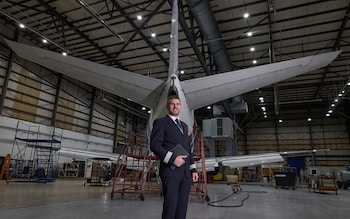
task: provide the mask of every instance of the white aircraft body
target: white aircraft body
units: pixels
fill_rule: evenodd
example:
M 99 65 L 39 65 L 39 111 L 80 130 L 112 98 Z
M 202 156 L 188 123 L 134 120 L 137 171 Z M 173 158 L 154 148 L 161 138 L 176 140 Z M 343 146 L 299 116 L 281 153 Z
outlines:
M 180 81 L 178 75 L 178 7 L 177 0 L 174 0 L 172 12 L 171 31 L 171 41 L 168 77 L 166 81 L 111 67 L 85 60 L 53 52 L 39 48 L 7 40 L 5 40 L 7 44 L 15 53 L 21 57 L 63 74 L 119 96 L 130 99 L 133 101 L 150 108 L 151 112 L 149 119 L 149 132 L 152 128 L 153 120 L 167 114 L 166 107 L 167 97 L 171 94 L 178 95 L 182 101 L 182 109 L 180 115 L 180 119 L 186 123 L 189 127 L 193 127 L 194 123 L 194 110 L 268 85 L 311 71 L 327 66 L 339 55 L 340 51 L 337 51 L 265 65 L 208 76 L 184 81 Z M 280 152 L 264 155 L 247 155 L 243 157 L 207 158 L 207 169 L 210 170 L 219 162 L 235 167 L 283 161 Z M 230 161 L 236 165 L 229 165 Z M 80 151 L 84 156 L 85 151 Z M 78 153 L 77 151 L 70 153 L 66 154 Z M 112 156 L 105 154 L 104 156 Z

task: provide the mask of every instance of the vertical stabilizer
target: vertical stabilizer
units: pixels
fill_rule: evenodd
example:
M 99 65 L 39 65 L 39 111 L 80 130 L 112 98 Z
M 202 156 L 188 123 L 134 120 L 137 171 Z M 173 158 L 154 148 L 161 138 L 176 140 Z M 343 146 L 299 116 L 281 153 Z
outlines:
M 168 78 L 170 81 L 171 76 L 174 75 L 178 76 L 178 3 L 177 1 L 179 0 L 175 0 L 173 1 L 172 12 L 171 29 L 170 42 L 170 52 L 169 65 Z

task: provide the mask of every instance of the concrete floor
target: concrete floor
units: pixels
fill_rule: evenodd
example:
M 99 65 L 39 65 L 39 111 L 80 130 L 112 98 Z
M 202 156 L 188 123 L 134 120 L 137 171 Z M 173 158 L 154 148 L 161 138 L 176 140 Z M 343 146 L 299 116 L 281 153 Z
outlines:
M 162 209 L 162 198 L 159 193 L 145 194 L 145 200 L 141 201 L 138 194 L 123 194 L 115 193 L 111 199 L 112 186 L 98 186 L 84 185 L 84 181 L 77 179 L 59 179 L 51 184 L 23 183 L 11 182 L 7 185 L 5 181 L 0 181 L 0 219 L 33 218 L 67 219 L 92 218 L 116 218 L 121 219 L 160 218 Z M 255 219 L 288 218 L 307 219 L 314 218 L 323 219 L 350 218 L 350 190 L 339 190 L 337 195 L 332 191 L 321 193 L 310 191 L 305 185 L 294 189 L 275 188 L 271 185 L 245 184 L 241 185 L 242 191 L 234 194 L 231 185 L 223 184 L 208 184 L 208 193 L 211 203 L 219 206 L 211 206 L 204 202 L 201 196 L 194 195 L 190 197 L 187 219 L 217 219 L 236 218 Z M 215 201 L 226 199 L 220 202 Z

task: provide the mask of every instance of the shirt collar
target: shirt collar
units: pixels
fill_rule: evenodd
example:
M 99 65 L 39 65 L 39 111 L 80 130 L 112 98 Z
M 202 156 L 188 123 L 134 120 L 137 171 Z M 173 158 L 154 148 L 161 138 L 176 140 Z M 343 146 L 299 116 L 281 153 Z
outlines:
M 175 123 L 176 118 L 177 119 L 181 120 L 177 117 L 169 114 L 168 115 Z

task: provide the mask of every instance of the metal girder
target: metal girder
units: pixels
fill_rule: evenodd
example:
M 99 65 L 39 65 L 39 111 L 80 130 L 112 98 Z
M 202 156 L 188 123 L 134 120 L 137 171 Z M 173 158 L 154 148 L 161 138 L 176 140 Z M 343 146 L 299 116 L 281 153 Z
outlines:
M 152 42 L 148 40 L 148 39 L 134 22 L 127 16 L 125 16 L 126 21 L 130 24 L 141 37 L 147 44 L 155 53 L 166 66 L 168 66 L 168 62 L 161 54 L 157 49 L 152 43 Z M 123 8 L 118 4 L 116 0 L 112 0 L 113 5 L 119 10 L 121 14 L 125 14 L 125 12 Z M 167 0 L 163 0 L 160 5 L 163 5 L 166 1 Z
M 340 43 L 342 36 L 343 33 L 346 26 L 347 22 L 349 18 L 350 8 L 350 2 L 349 4 L 346 13 L 343 18 L 341 26 L 339 30 L 336 38 L 335 43 L 332 50 L 334 51 L 338 49 L 340 49 Z M 318 88 L 313 96 L 314 99 L 322 89 L 326 76 L 327 72 L 329 71 L 329 67 L 326 67 L 323 73 L 322 78 L 320 84 Z

